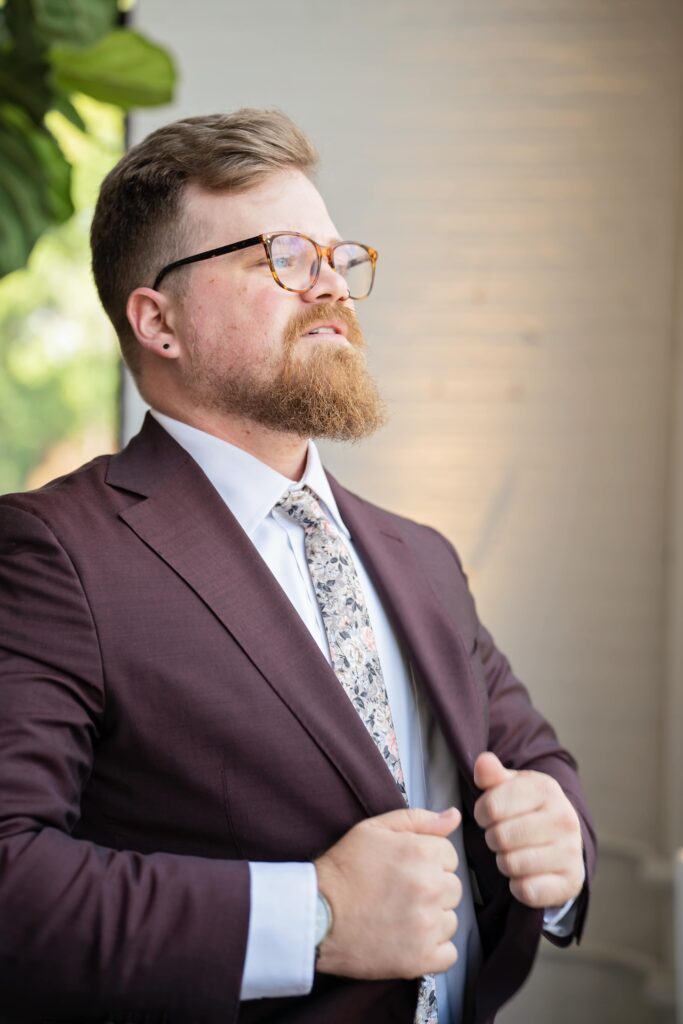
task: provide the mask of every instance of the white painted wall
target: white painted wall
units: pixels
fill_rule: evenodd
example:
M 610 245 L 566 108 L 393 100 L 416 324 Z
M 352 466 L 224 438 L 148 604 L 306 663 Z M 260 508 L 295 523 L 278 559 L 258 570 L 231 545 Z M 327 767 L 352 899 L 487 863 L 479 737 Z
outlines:
M 671 851 L 683 842 L 683 801 L 676 786 L 683 771 L 683 676 L 681 534 L 683 383 L 678 347 L 683 339 L 680 204 L 683 79 L 683 10 L 675 0 L 349 0 L 341 6 L 314 0 L 261 0 L 229 5 L 217 0 L 139 0 L 137 24 L 176 53 L 183 78 L 176 106 L 134 115 L 133 142 L 172 117 L 249 105 L 282 107 L 312 135 L 322 152 L 321 187 L 341 232 L 365 239 L 381 251 L 376 292 L 360 309 L 375 368 L 394 413 L 388 429 L 359 447 L 325 447 L 326 464 L 348 485 L 375 501 L 441 528 L 464 557 L 483 617 L 580 763 L 604 844 L 591 918 L 583 948 L 558 954 L 547 946 L 525 991 L 500 1015 L 504 1024 L 555 1022 L 646 1024 L 672 1020 L 671 944 Z M 130 431 L 139 413 L 130 405 Z

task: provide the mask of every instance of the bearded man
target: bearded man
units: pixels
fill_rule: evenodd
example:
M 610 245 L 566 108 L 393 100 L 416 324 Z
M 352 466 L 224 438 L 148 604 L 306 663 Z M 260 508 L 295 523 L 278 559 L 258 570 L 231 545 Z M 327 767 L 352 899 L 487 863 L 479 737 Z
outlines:
M 525 980 L 542 933 L 561 946 L 581 937 L 596 844 L 574 764 L 479 621 L 457 555 L 445 537 L 352 495 L 323 470 L 313 438 L 356 440 L 374 432 L 386 415 L 366 365 L 365 344 L 353 306 L 372 289 L 378 253 L 370 246 L 341 238 L 312 179 L 316 152 L 301 130 L 278 111 L 241 110 L 234 114 L 190 118 L 167 125 L 128 152 L 102 184 L 92 229 L 93 268 L 101 299 L 118 333 L 124 357 L 150 410 L 141 431 L 121 453 L 97 459 L 37 492 L 0 499 L 0 983 L 3 1018 L 14 1020 L 333 1023 L 485 1024 Z

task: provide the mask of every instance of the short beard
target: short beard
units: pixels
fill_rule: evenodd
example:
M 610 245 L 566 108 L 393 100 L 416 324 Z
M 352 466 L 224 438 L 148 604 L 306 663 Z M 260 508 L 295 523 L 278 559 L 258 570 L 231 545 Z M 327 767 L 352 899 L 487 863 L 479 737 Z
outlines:
M 365 353 L 366 344 L 355 314 L 348 309 L 331 305 L 316 305 L 291 321 L 285 336 L 282 366 L 271 379 L 262 379 L 254 372 L 222 379 L 213 366 L 204 364 L 195 358 L 187 384 L 191 397 L 206 408 L 238 415 L 272 429 L 306 438 L 324 438 L 332 440 L 356 441 L 375 433 L 387 420 L 386 407 L 367 368 Z M 335 342 L 310 342 L 311 350 L 301 359 L 297 350 L 300 345 L 310 345 L 301 338 L 312 326 L 329 321 L 344 321 L 350 346 Z

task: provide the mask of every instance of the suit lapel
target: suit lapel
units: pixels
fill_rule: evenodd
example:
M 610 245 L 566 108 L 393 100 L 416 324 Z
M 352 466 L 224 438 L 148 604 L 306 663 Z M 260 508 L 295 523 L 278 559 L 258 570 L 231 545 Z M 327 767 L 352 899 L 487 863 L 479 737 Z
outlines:
M 389 614 L 398 638 L 402 641 L 410 659 L 417 668 L 418 675 L 466 783 L 472 778 L 474 760 L 485 747 L 486 738 L 483 732 L 484 715 L 481 698 L 473 676 L 468 655 L 455 623 L 437 597 L 412 549 L 399 533 L 395 519 L 342 488 L 333 478 L 328 477 L 342 517 Z
M 119 517 L 188 584 L 219 620 L 340 773 L 369 816 L 403 806 L 400 794 L 382 757 L 305 625 L 255 548 L 195 461 L 152 419 L 148 416 L 140 434 L 118 455 L 112 458 L 107 478 L 108 484 L 141 495 L 143 499 L 124 508 Z

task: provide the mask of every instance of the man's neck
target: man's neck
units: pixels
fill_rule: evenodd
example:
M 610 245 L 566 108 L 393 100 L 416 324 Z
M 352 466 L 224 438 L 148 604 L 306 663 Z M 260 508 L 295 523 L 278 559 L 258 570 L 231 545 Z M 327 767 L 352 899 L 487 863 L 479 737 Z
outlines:
M 293 481 L 300 480 L 306 467 L 308 442 L 297 435 L 279 432 L 244 418 L 195 409 L 189 411 L 169 406 L 164 403 L 154 402 L 154 409 L 194 428 L 203 431 L 240 448 Z

